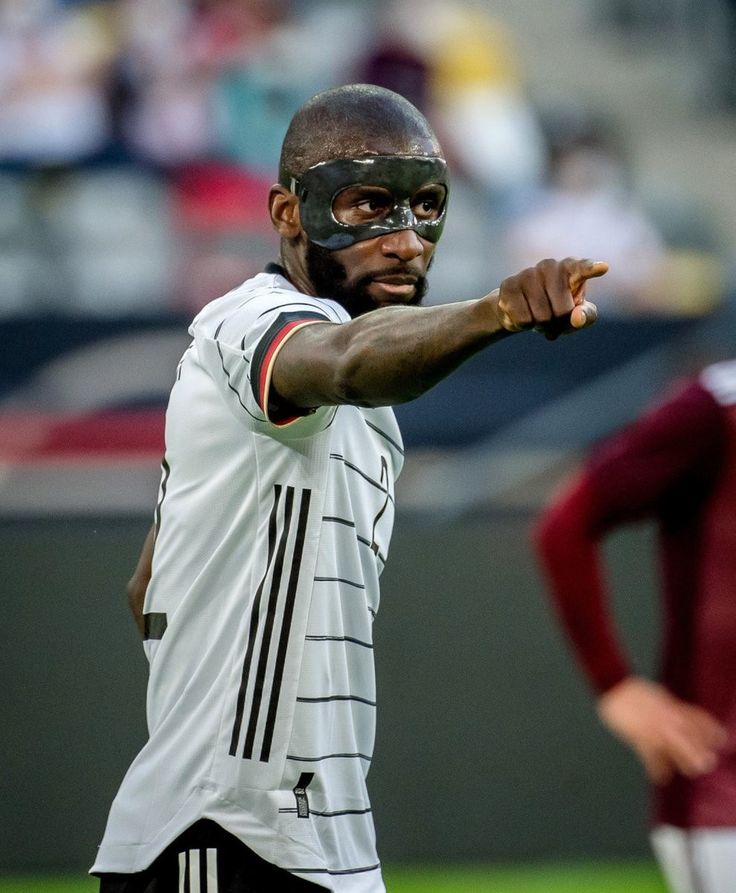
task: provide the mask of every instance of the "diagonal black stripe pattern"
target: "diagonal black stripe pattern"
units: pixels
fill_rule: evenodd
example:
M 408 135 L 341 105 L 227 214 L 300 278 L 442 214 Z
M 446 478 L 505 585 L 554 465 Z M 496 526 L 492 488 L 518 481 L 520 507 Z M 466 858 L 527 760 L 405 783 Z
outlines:
M 404 454 L 404 448 L 392 438 L 384 431 L 366 418 L 364 418 L 365 424 L 395 448 L 398 453 L 403 456 Z

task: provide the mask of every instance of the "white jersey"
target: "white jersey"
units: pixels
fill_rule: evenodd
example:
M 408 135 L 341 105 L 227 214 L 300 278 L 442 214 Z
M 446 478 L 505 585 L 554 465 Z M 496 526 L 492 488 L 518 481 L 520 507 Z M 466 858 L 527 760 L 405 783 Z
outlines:
M 365 781 L 374 745 L 376 700 L 371 626 L 379 603 L 379 577 L 387 555 L 394 514 L 394 484 L 403 460 L 401 437 L 391 408 L 324 407 L 296 419 L 270 421 L 267 408 L 272 364 L 281 346 L 299 327 L 317 322 L 346 322 L 350 317 L 339 304 L 298 293 L 280 274 L 262 273 L 205 307 L 191 325 L 192 342 L 181 361 L 169 402 L 152 576 L 145 599 L 146 651 L 150 663 L 147 714 L 150 738 L 128 771 L 113 805 L 93 872 L 132 873 L 144 869 L 177 836 L 199 818 L 213 819 L 268 861 L 327 888 L 352 893 L 384 890 Z

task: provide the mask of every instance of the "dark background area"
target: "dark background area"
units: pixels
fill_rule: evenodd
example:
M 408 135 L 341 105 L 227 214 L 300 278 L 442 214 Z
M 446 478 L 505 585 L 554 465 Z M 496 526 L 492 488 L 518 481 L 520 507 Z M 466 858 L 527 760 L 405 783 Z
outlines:
M 597 724 L 590 701 L 549 614 L 528 549 L 528 515 L 502 514 L 452 524 L 434 523 L 400 513 L 375 630 L 380 709 L 376 756 L 369 779 L 383 860 L 536 859 L 644 856 L 646 851 L 643 779 L 632 757 Z M 100 518 L 19 519 L 0 523 L 0 566 L 3 570 L 4 624 L 1 759 L 4 769 L 0 805 L 0 870 L 85 868 L 93 859 L 111 800 L 128 765 L 145 738 L 145 657 L 127 610 L 124 588 L 149 524 L 149 518 Z M 656 630 L 648 536 L 630 530 L 610 541 L 612 574 L 623 597 L 619 614 L 622 628 L 635 656 L 649 653 Z

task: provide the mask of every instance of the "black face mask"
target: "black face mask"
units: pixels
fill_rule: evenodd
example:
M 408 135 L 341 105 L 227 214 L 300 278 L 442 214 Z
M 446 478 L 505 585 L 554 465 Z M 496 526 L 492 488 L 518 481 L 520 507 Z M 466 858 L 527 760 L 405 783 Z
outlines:
M 375 305 L 367 290 L 372 281 L 372 275 L 365 276 L 349 287 L 345 285 L 347 278 L 346 268 L 334 257 L 333 252 L 317 244 L 307 243 L 306 263 L 308 275 L 319 296 L 334 300 L 341 304 L 353 318 L 374 309 Z M 410 304 L 415 305 L 420 304 L 428 288 L 428 280 L 424 275 L 417 279 L 414 296 Z
M 389 233 L 410 229 L 426 240 L 434 243 L 439 240 L 444 224 L 449 189 L 446 163 L 442 158 L 421 156 L 371 156 L 358 159 L 340 159 L 318 163 L 307 170 L 298 180 L 292 179 L 289 188 L 299 197 L 301 225 L 312 243 L 332 251 L 347 247 L 357 242 Z M 394 201 L 392 208 L 379 220 L 362 224 L 349 224 L 338 221 L 333 214 L 333 202 L 338 194 L 349 187 L 359 185 L 382 187 L 392 194 Z M 444 187 L 445 197 L 437 218 L 432 220 L 417 219 L 411 208 L 411 200 L 422 187 L 435 184 Z

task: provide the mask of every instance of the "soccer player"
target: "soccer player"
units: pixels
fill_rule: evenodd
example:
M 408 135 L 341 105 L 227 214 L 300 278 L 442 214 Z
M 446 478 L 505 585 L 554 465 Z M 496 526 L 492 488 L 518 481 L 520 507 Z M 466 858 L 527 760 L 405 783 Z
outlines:
M 653 785 L 653 847 L 673 893 L 732 893 L 736 888 L 736 361 L 712 364 L 630 425 L 599 445 L 583 469 L 546 505 L 535 528 L 536 545 L 557 612 L 597 698 L 597 710 L 604 724 L 635 751 Z M 643 519 L 654 519 L 658 529 L 664 621 L 660 684 L 642 677 L 629 664 L 610 617 L 610 597 L 601 555 L 602 540 L 614 529 Z
M 384 890 L 366 781 L 373 750 L 376 705 L 372 633 L 394 514 L 394 483 L 403 462 L 402 440 L 390 405 L 417 397 L 478 351 L 515 332 L 537 328 L 550 339 L 593 323 L 597 310 L 585 298 L 586 281 L 607 272 L 605 262 L 546 260 L 513 276 L 481 299 L 422 309 L 426 275 L 446 216 L 449 182 L 441 149 L 425 118 L 403 97 L 375 86 L 349 85 L 318 94 L 294 115 L 283 144 L 278 184 L 270 189 L 270 217 L 281 238 L 281 261 L 205 307 L 191 325 L 192 342 L 178 366 L 167 412 L 165 457 L 154 523 L 129 591 L 150 664 L 147 708 L 149 739 L 131 766 L 114 801 L 93 873 L 100 875 L 103 893 L 290 891 L 317 889 L 362 893 Z

